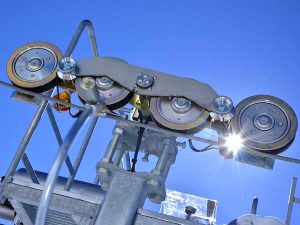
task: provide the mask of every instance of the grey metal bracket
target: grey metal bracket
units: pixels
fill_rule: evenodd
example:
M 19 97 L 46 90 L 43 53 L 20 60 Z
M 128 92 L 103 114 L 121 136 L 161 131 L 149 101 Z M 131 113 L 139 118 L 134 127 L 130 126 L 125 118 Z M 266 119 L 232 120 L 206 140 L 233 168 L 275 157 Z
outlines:
M 116 60 L 112 58 L 105 58 L 95 57 L 77 62 L 78 72 L 77 77 L 88 76 L 107 76 L 134 93 L 147 96 L 165 96 L 170 97 L 175 96 L 180 97 L 184 97 L 190 100 L 209 111 L 212 111 L 212 105 L 213 101 L 218 95 L 215 90 L 207 84 L 188 78 L 184 78 L 153 70 L 125 63 L 119 60 Z M 149 88 L 139 87 L 137 84 L 137 79 L 140 74 L 145 74 L 154 77 L 153 85 Z

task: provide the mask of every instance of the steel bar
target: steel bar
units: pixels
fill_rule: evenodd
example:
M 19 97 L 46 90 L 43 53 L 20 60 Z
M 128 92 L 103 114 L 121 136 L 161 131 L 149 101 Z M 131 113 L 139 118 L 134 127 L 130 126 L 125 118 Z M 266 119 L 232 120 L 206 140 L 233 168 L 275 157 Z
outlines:
M 289 225 L 290 225 L 291 221 L 291 219 L 293 207 L 295 197 L 295 193 L 297 184 L 297 179 L 298 178 L 294 177 L 292 183 L 290 191 L 288 206 L 288 209 L 286 219 L 286 223 L 284 224 Z
M 125 144 L 121 143 L 117 146 L 117 147 L 115 155 L 113 160 L 113 164 L 116 166 L 122 166 L 123 169 L 123 160 L 122 160 L 124 153 L 124 149 L 123 145 Z
M 95 57 L 99 56 L 99 54 L 97 44 L 93 27 L 91 21 L 87 20 L 83 20 L 79 25 L 64 55 L 66 57 L 72 56 L 71 55 L 76 46 L 78 41 L 81 36 L 84 29 L 87 28 L 90 40 L 91 46 Z
M 94 180 L 94 184 L 98 185 L 100 181 L 100 179 L 98 175 L 99 174 L 97 174 Z
M 116 128 L 114 132 L 113 136 L 106 151 L 102 160 L 103 161 L 109 163 L 111 163 L 117 147 L 119 143 L 119 141 L 122 136 L 122 134 L 123 130 L 120 128 Z
M 163 150 L 162 148 L 161 154 L 158 159 L 157 163 L 155 167 L 155 169 L 159 174 L 160 175 L 164 173 L 165 169 L 169 156 L 169 144 L 164 143 L 163 146 Z
M 251 154 L 268 158 L 273 159 L 285 161 L 293 163 L 300 164 L 300 159 L 297 159 L 283 156 L 279 155 L 275 155 L 262 152 L 250 149 L 245 149 L 245 151 Z
M 257 214 L 258 202 L 258 198 L 257 197 L 253 198 L 253 199 L 251 211 L 251 214 L 256 215 Z
M 75 108 L 82 111 L 86 109 L 82 106 L 79 106 L 74 104 L 68 103 L 57 99 L 51 98 L 53 97 L 46 96 L 42 94 L 37 93 L 23 89 L 19 87 L 12 85 L 2 81 L 0 81 L 0 85 L 16 90 L 20 92 L 21 93 L 27 94 L 35 97 L 44 99 L 50 101 L 54 102 L 55 103 L 67 106 L 74 108 Z
M 125 163 L 127 171 L 129 171 L 131 167 L 130 156 L 129 151 L 126 151 L 124 155 L 125 159 Z
M 46 108 L 49 119 L 54 132 L 59 145 L 60 146 L 61 146 L 63 141 L 55 118 L 52 110 L 48 105 L 47 108 Z M 74 173 L 74 169 L 72 165 L 71 161 L 68 155 L 65 161 L 65 162 L 70 174 Z
M 8 178 L 14 175 L 15 172 L 19 163 L 23 156 L 30 140 L 40 120 L 42 115 L 46 108 L 48 104 L 48 100 L 44 98 L 43 98 L 26 132 L 12 161 L 8 169 L 6 174 L 6 178 Z
M 172 131 L 163 129 L 158 127 L 154 127 L 153 125 L 144 124 L 133 121 L 123 119 L 120 117 L 116 115 L 111 115 L 103 113 L 98 115 L 100 117 L 109 118 L 114 120 L 121 121 L 128 124 L 139 127 L 143 127 L 146 129 L 164 133 L 172 136 L 181 137 L 213 145 L 218 146 L 218 142 L 216 141 L 192 135 L 185 134 L 179 133 Z M 9 84 L 4 82 L 0 81 L 0 85 L 2 85 L 11 88 L 20 92 L 23 93 L 48 100 L 53 102 L 56 103 L 74 108 L 83 111 L 84 107 L 69 103 L 52 98 L 47 96 L 29 91 L 23 89 Z M 245 151 L 251 154 L 273 159 L 290 162 L 293 163 L 300 164 L 300 159 L 297 159 L 283 156 L 279 155 L 274 155 L 257 151 L 256 150 L 246 149 Z
M 22 155 L 22 160 L 26 170 L 33 183 L 40 184 L 40 183 L 35 171 L 34 170 L 26 153 L 24 151 L 23 157 Z
M 98 120 L 98 117 L 94 117 L 90 125 L 86 135 L 82 144 L 80 150 L 76 159 L 73 167 L 74 169 L 73 173 L 70 175 L 68 179 L 65 187 L 64 190 L 69 191 L 71 187 L 76 175 L 80 165 L 83 157 L 85 153 L 93 132 Z
M 15 211 L 11 208 L 5 205 L 0 204 L 0 219 L 6 219 L 4 220 L 14 221 L 15 213 Z
M 51 169 L 48 175 L 41 198 L 35 222 L 35 225 L 44 225 L 45 223 L 46 218 L 48 209 L 52 194 L 53 189 L 58 177 L 58 174 L 62 165 L 66 158 L 71 145 L 79 131 L 86 121 L 92 112 L 92 108 L 91 107 L 87 107 L 73 125 L 68 133 L 61 146 L 60 147 L 55 160 Z

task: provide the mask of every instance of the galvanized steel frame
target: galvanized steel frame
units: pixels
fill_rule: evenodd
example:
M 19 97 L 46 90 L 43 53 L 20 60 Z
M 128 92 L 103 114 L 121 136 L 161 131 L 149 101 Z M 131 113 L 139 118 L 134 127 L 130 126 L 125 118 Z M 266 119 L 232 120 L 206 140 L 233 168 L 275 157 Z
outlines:
M 58 100 L 51 97 L 52 91 L 50 95 L 38 94 L 9 84 L 4 82 L 0 81 L 0 85 L 13 89 L 19 92 L 33 96 L 37 98 L 41 101 L 35 114 L 7 171 L 4 182 L 1 182 L 5 185 L 10 183 L 12 178 L 15 173 L 19 163 L 22 160 L 29 174 L 32 179 L 33 183 L 40 184 L 34 171 L 26 154 L 26 148 L 33 134 L 34 133 L 44 111 L 47 110 L 48 116 L 60 147 L 58 154 L 47 180 L 41 202 L 38 212 L 36 222 L 37 225 L 43 225 L 45 220 L 51 195 L 58 173 L 63 161 L 65 161 L 69 170 L 70 174 L 65 190 L 68 191 L 71 187 L 92 134 L 97 122 L 97 117 L 103 117 L 117 120 L 121 120 L 126 123 L 147 129 L 161 132 L 171 136 L 187 138 L 193 140 L 202 142 L 218 146 L 218 142 L 216 141 L 196 136 L 179 133 L 167 130 L 150 125 L 143 124 L 136 122 L 124 119 L 122 117 L 109 113 L 97 113 L 94 117 L 73 167 L 70 161 L 67 154 L 71 144 L 79 130 L 91 114 L 93 110 L 91 107 L 85 107 Z M 62 141 L 57 124 L 53 115 L 52 109 L 48 105 L 49 101 L 74 108 L 84 112 L 75 123 L 69 132 L 66 139 Z M 91 45 L 93 50 L 94 56 L 99 56 L 96 40 L 92 24 L 87 20 L 83 20 L 80 24 L 71 41 L 64 56 L 69 56 L 71 55 L 84 29 L 88 29 Z M 292 163 L 300 164 L 300 159 L 292 158 L 278 155 L 274 155 L 253 150 L 247 150 L 246 151 L 251 154 L 268 158 L 285 161 Z M 291 196 L 289 202 L 289 209 L 287 215 L 287 220 L 286 224 L 288 225 L 291 217 L 293 203 L 300 203 L 300 199 L 294 197 L 296 185 L 296 181 L 294 178 L 291 192 Z M 166 221 L 162 224 L 188 224 L 188 222 L 175 223 Z

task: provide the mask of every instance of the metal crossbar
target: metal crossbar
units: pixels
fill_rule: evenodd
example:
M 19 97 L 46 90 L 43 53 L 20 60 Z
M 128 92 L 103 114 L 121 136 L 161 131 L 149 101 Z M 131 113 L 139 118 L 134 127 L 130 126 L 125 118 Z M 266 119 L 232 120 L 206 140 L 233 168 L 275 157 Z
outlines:
M 118 115 L 107 112 L 101 113 L 97 111 L 97 116 L 111 119 L 123 122 L 133 126 L 142 127 L 146 129 L 163 133 L 173 136 L 185 138 L 190 139 L 196 141 L 218 146 L 218 142 L 213 140 L 193 135 L 185 134 L 172 131 L 161 128 L 148 124 L 144 124 L 137 122 L 129 120 L 124 119 Z M 43 99 L 46 101 L 51 101 L 55 103 L 71 107 L 77 109 L 81 111 L 85 110 L 84 106 L 80 106 L 75 104 L 69 103 L 55 99 L 51 97 L 26 90 L 12 85 L 2 81 L 0 81 L 0 85 L 19 91 L 19 92 Z M 280 155 L 275 155 L 250 149 L 243 150 L 254 155 L 272 159 L 284 161 L 297 164 L 300 164 L 300 159 L 293 158 Z

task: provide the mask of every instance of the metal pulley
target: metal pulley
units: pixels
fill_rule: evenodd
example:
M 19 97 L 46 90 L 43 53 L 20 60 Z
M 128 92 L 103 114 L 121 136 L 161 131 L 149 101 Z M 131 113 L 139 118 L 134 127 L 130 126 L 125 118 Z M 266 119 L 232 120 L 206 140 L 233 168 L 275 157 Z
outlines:
M 245 147 L 274 154 L 282 153 L 293 141 L 295 137 L 297 129 L 297 118 L 294 112 L 290 106 L 282 100 L 272 96 L 264 95 L 258 95 L 247 98 L 238 104 L 236 108 L 236 114 L 232 121 L 232 126 L 235 133 L 240 135 L 244 140 L 243 144 Z
M 9 60 L 7 64 L 7 70 L 8 76 L 12 83 L 20 87 L 36 91 L 37 92 L 43 92 L 48 90 L 54 87 L 55 83 L 57 68 L 58 61 L 62 58 L 62 54 L 58 48 L 51 44 L 44 42 L 34 42 L 25 45 L 17 49 L 12 55 Z
M 224 122 L 229 121 L 233 118 L 234 114 L 234 107 L 233 102 L 229 97 L 225 96 L 219 96 L 214 99 L 212 107 L 213 111 L 210 114 L 211 118 L 215 120 L 222 121 Z
M 154 120 L 156 124 L 165 128 L 185 133 L 195 133 L 204 128 L 205 123 L 209 116 L 209 112 L 185 98 L 181 97 L 155 97 L 151 98 L 150 105 L 150 109 Z
M 97 103 L 100 98 L 104 99 L 104 103 L 109 109 L 113 110 L 121 107 L 128 103 L 133 94 L 129 91 L 112 80 L 106 76 L 100 76 L 95 79 L 91 77 L 78 78 L 75 80 L 75 84 L 76 90 L 81 99 L 86 102 L 93 103 Z
M 58 75 L 60 79 L 67 81 L 74 80 L 76 77 L 77 63 L 75 59 L 71 57 L 65 57 L 61 59 L 58 64 L 58 70 L 57 75 Z

